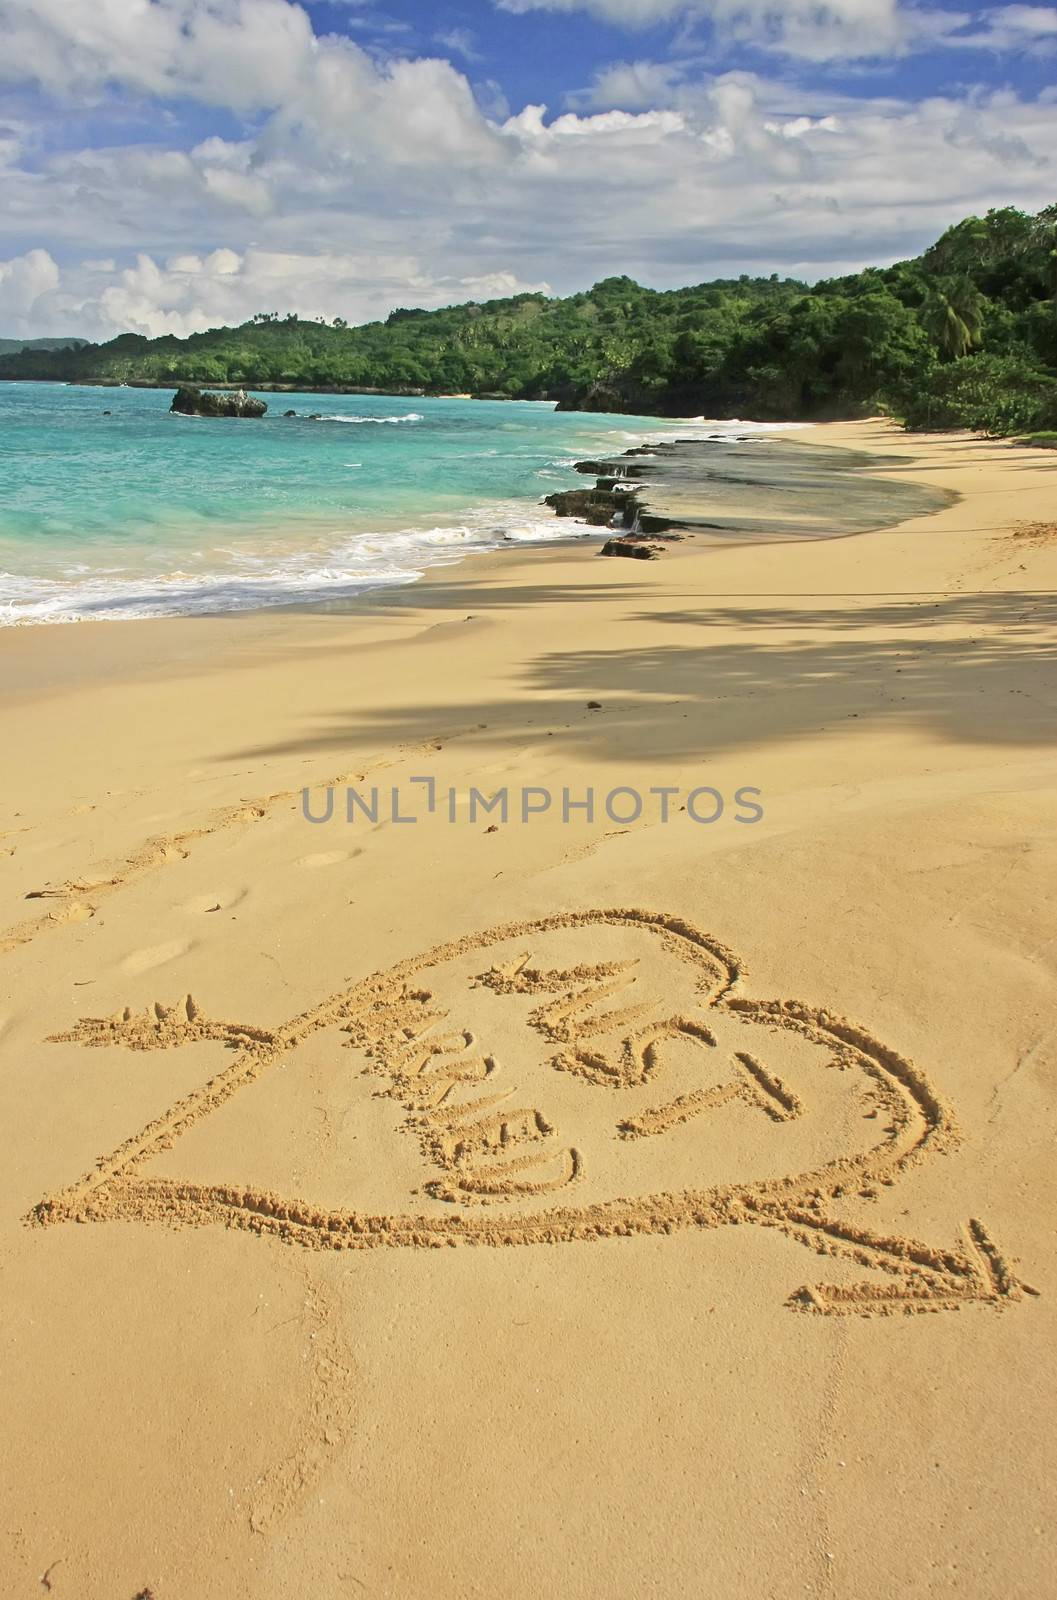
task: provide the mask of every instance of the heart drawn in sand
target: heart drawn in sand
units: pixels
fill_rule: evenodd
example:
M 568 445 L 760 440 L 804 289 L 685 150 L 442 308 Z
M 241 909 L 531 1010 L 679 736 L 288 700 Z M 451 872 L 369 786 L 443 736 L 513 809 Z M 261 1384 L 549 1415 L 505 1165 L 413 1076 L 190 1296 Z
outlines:
M 952 1114 L 917 1068 L 853 1023 L 792 1000 L 754 1000 L 741 994 L 742 964 L 724 945 L 676 916 L 623 909 L 570 912 L 466 935 L 356 983 L 277 1028 L 214 1020 L 187 998 L 178 1006 L 81 1021 L 58 1040 L 152 1051 L 217 1040 L 234 1052 L 229 1064 L 105 1158 L 83 1179 L 37 1205 L 30 1219 L 41 1224 L 121 1218 L 177 1224 L 225 1223 L 314 1248 L 541 1244 L 742 1224 L 766 1226 L 829 1256 L 849 1258 L 883 1277 L 799 1288 L 789 1303 L 815 1313 L 930 1311 L 982 1301 L 1001 1306 L 1033 1291 L 1017 1280 L 977 1219 L 969 1220 L 960 1246 L 939 1249 L 900 1234 L 881 1235 L 846 1217 L 957 1138 Z M 374 1098 L 392 1103 L 400 1207 L 337 1209 L 246 1181 L 203 1182 L 173 1174 L 182 1136 L 279 1067 L 296 1077 L 309 1048 L 339 1082 L 366 1081 Z

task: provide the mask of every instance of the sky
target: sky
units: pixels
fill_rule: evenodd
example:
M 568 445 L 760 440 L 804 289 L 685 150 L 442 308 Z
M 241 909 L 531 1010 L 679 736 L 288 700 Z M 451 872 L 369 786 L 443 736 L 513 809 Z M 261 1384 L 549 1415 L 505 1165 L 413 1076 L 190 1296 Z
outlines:
M 975 7 L 942 0 L 422 0 L 0 0 L 0 336 L 188 333 L 270 311 L 362 323 L 403 305 L 431 307 L 534 290 L 562 295 L 621 272 L 660 289 L 748 272 L 815 279 L 913 255 L 960 217 L 1009 203 L 1032 211 L 1057 201 L 1057 7 L 1021 3 Z

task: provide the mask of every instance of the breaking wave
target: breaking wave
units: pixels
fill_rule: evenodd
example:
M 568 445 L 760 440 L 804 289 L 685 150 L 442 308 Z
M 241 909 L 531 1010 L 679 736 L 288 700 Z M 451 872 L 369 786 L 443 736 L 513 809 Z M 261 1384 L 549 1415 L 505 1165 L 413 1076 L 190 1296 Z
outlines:
M 232 546 L 211 555 L 227 557 L 227 564 L 200 571 L 177 570 L 146 575 L 112 569 L 105 572 L 80 566 L 52 579 L 0 573 L 0 626 L 61 623 L 94 619 L 119 620 L 241 612 L 283 606 L 342 602 L 375 589 L 412 584 L 430 568 L 456 563 L 469 553 L 494 550 L 513 544 L 531 544 L 598 535 L 600 531 L 570 519 L 558 519 L 531 503 L 499 502 L 467 511 L 454 525 L 372 533 L 366 532 L 315 540 L 314 547 L 258 554 Z
M 423 414 L 413 412 L 397 416 L 377 417 L 361 415 L 347 415 L 339 414 L 315 416 L 309 420 L 326 423 L 365 424 L 381 425 L 420 422 L 424 420 Z

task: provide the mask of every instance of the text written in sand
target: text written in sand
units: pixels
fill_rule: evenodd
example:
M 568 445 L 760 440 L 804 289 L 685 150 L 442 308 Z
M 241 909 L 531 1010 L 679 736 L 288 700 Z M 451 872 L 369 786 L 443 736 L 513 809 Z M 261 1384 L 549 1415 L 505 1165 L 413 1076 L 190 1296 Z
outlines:
M 213 1044 L 232 1059 L 69 1187 L 39 1203 L 30 1219 L 40 1224 L 125 1218 L 179 1225 L 222 1223 L 314 1248 L 538 1245 L 749 1224 L 773 1229 L 844 1266 L 839 1281 L 801 1287 L 790 1297 L 793 1308 L 820 1314 L 934 1311 L 979 1302 L 1001 1307 L 1034 1292 L 1018 1279 L 977 1218 L 968 1220 L 961 1242 L 949 1249 L 866 1228 L 855 1214 L 957 1139 L 953 1115 L 919 1069 L 852 1022 L 794 1000 L 757 1000 L 742 994 L 743 963 L 716 939 L 675 916 L 634 909 L 589 909 L 467 934 L 351 985 L 278 1027 L 215 1020 L 192 1002 L 82 1020 L 58 1041 L 144 1051 Z M 195 1172 L 195 1131 L 208 1118 L 230 1116 L 278 1083 L 339 1095 L 349 1142 L 367 1125 L 391 1154 L 364 1164 L 339 1138 L 329 1179 L 353 1205 L 300 1198 L 307 1169 L 322 1186 L 323 1168 L 300 1166 L 288 1189 L 233 1170 L 222 1180 Z M 244 1132 L 234 1144 L 242 1164 L 254 1145 Z

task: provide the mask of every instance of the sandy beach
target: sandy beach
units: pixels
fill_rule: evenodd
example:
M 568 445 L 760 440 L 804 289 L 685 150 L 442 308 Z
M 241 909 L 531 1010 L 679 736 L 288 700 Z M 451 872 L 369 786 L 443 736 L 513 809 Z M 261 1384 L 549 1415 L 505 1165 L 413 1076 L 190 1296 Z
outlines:
M 827 539 L 690 535 L 654 561 L 600 560 L 584 542 L 482 555 L 346 609 L 12 629 L 0 633 L 7 780 L 0 836 L 0 1105 L 7 1149 L 0 1176 L 4 1477 L 0 1592 L 72 1600 L 277 1600 L 685 1597 L 1037 1597 L 1054 1566 L 1055 1105 L 1057 456 L 998 440 L 907 434 L 876 421 L 803 429 L 798 448 L 866 451 L 872 475 L 936 491 L 945 503 L 894 527 Z

